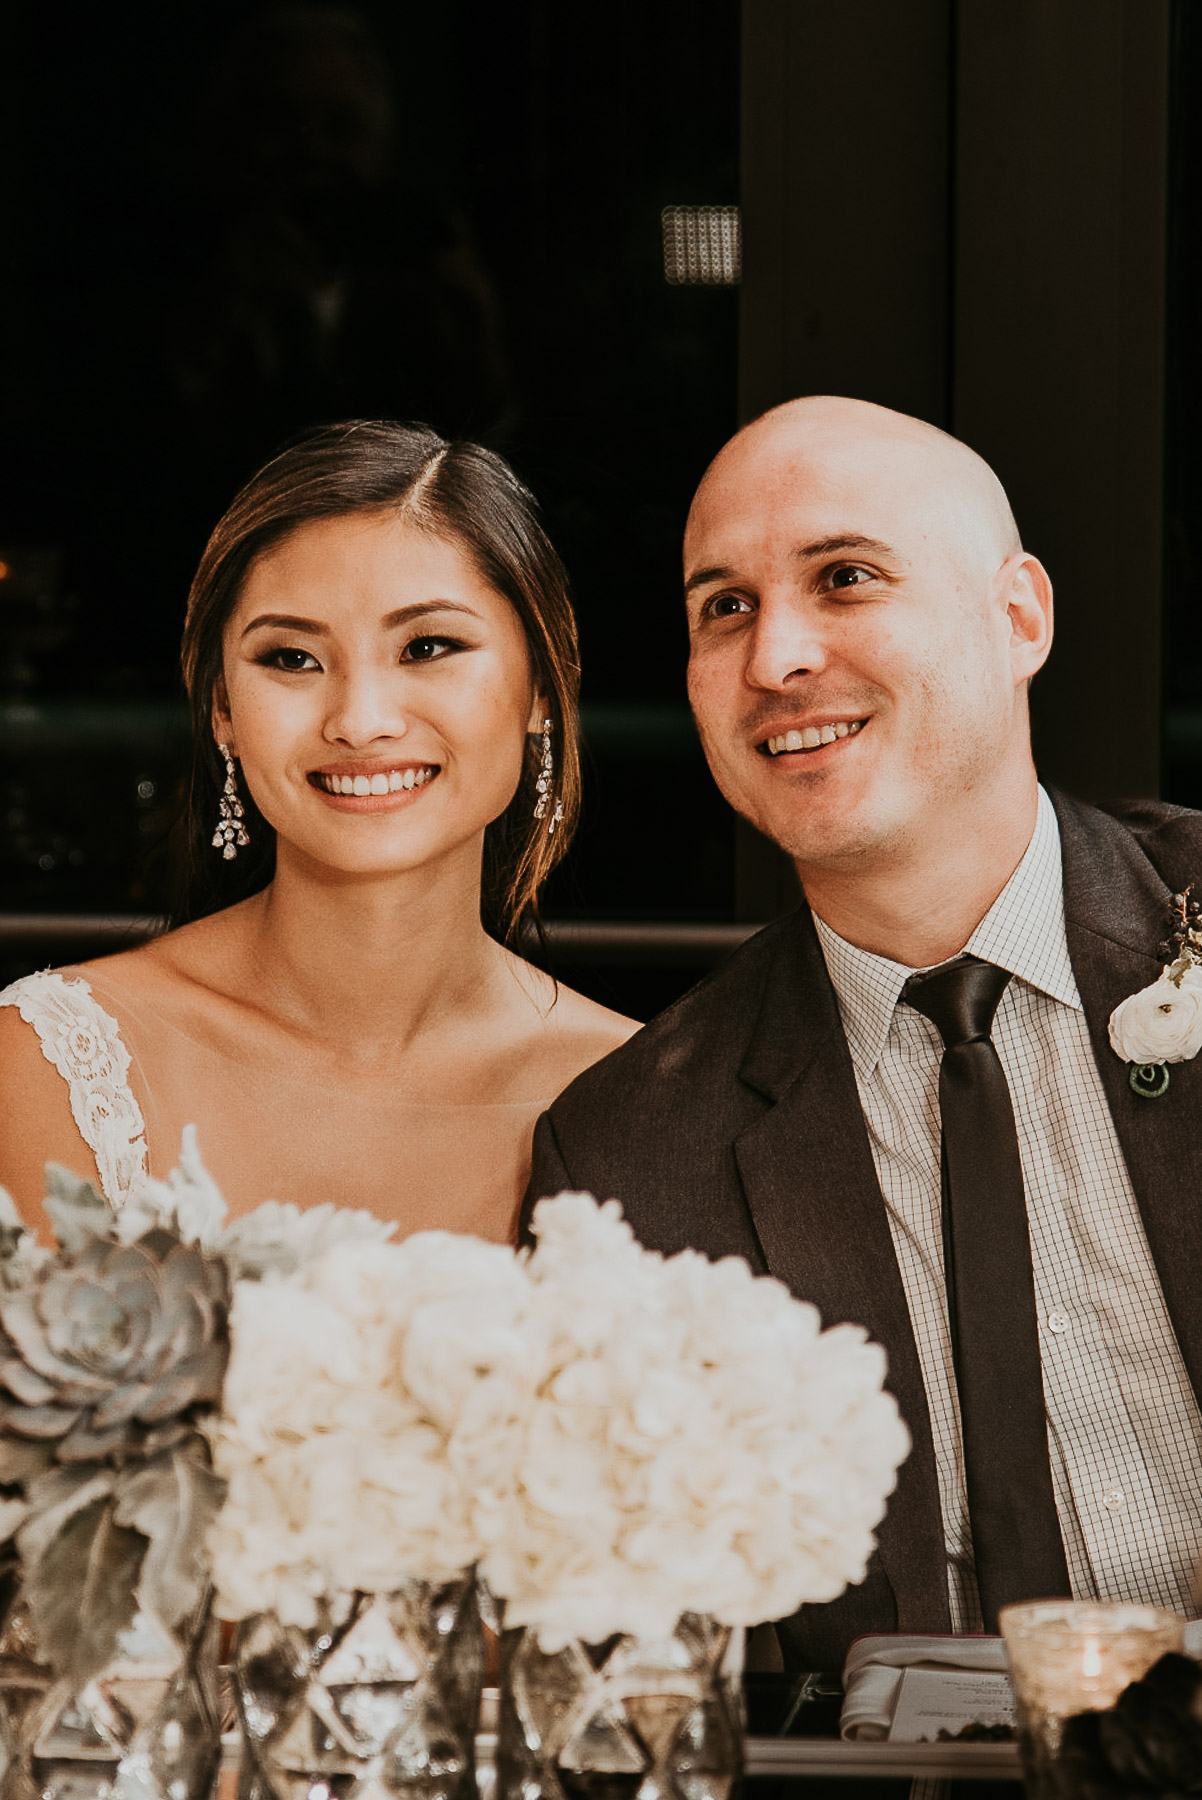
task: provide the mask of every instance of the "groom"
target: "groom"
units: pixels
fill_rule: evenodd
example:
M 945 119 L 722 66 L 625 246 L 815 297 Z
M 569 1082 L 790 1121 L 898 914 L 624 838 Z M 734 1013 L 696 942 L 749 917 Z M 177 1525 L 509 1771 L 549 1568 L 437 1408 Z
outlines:
M 778 1627 L 787 1664 L 838 1669 L 852 1636 L 868 1631 L 991 1631 L 1005 1602 L 1055 1593 L 1148 1600 L 1187 1610 L 1202 1524 L 1202 1060 L 1176 1063 L 1159 1098 L 1137 1093 L 1107 1037 L 1112 1009 L 1158 977 L 1170 895 L 1202 878 L 1202 815 L 1151 803 L 1114 816 L 1040 789 L 1030 749 L 1027 692 L 1051 645 L 1051 591 L 1045 571 L 1024 549 L 997 478 L 968 448 L 929 426 L 863 402 L 815 397 L 784 405 L 742 430 L 708 469 L 689 515 L 685 545 L 690 699 L 711 770 L 730 804 L 793 857 L 807 904 L 757 935 L 688 996 L 573 1084 L 538 1123 L 529 1199 L 570 1187 L 618 1197 L 641 1240 L 654 1248 L 740 1255 L 818 1307 L 826 1324 L 854 1320 L 887 1349 L 890 1385 L 913 1437 L 865 1580 L 831 1604 L 808 1606 Z

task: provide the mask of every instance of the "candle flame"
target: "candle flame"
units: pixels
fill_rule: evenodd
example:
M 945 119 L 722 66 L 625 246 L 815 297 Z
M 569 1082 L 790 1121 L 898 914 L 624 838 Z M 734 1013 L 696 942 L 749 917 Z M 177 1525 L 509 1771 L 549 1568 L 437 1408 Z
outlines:
M 1099 1643 L 1094 1639 L 1087 1639 L 1083 1647 L 1082 1660 L 1082 1674 L 1088 1678 L 1097 1678 L 1102 1674 L 1103 1664 Z

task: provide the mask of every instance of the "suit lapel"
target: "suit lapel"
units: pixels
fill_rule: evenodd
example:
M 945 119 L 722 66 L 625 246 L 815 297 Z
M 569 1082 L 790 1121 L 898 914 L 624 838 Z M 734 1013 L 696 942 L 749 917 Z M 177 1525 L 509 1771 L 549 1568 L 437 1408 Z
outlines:
M 916 1346 L 836 999 L 808 909 L 802 909 L 774 970 L 740 1076 L 773 1104 L 738 1137 L 735 1149 L 743 1186 L 768 1270 L 818 1308 L 825 1326 L 848 1321 L 861 1325 L 888 1353 L 888 1381 L 909 1427 L 914 1444 L 878 1533 L 881 1558 L 895 1595 L 900 1629 L 950 1630 L 942 1523 L 929 1414 Z
M 1156 979 L 1162 965 L 1155 951 L 1165 934 L 1168 888 L 1131 831 L 1112 818 L 1056 795 L 1064 858 L 1066 925 L 1070 955 L 1088 1022 L 1095 1057 L 1170 1314 L 1195 1393 L 1202 1397 L 1202 1209 L 1198 1202 L 1202 1116 L 1202 1057 L 1171 1066 L 1169 1091 L 1152 1101 L 1131 1091 L 1128 1067 L 1108 1045 L 1109 1015 L 1121 1001 Z M 1184 885 L 1193 872 L 1168 870 L 1167 879 Z

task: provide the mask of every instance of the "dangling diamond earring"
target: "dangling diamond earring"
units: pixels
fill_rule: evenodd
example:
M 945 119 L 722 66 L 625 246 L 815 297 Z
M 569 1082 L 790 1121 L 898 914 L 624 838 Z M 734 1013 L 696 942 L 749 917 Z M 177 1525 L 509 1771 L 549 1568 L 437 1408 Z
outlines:
M 534 810 L 534 818 L 541 821 L 546 815 L 553 790 L 554 767 L 551 740 L 553 721 L 549 718 L 543 720 L 541 769 L 536 783 L 537 799 Z M 563 817 L 562 801 L 557 800 L 548 828 L 548 836 L 552 836 Z
M 236 857 L 238 849 L 247 847 L 250 841 L 243 820 L 243 806 L 237 792 L 234 762 L 226 743 L 219 743 L 217 747 L 226 764 L 226 780 L 219 801 L 219 819 L 212 841 L 213 848 L 221 850 L 224 859 L 231 860 Z

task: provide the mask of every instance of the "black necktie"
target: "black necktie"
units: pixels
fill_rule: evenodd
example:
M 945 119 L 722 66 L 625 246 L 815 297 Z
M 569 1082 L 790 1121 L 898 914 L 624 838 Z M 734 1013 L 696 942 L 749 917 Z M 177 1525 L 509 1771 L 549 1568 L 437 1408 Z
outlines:
M 1010 977 L 1006 970 L 966 957 L 908 981 L 901 998 L 932 1020 L 944 1041 L 938 1090 L 942 1124 L 942 1221 L 947 1297 L 961 1417 L 975 1567 L 986 1631 L 996 1631 L 998 1610 L 1007 1603 L 1071 1593 L 1050 1472 L 1037 1317 L 1021 1162 L 1008 1084 L 990 1034 L 995 1011 Z

